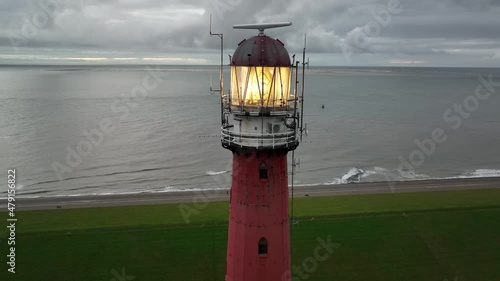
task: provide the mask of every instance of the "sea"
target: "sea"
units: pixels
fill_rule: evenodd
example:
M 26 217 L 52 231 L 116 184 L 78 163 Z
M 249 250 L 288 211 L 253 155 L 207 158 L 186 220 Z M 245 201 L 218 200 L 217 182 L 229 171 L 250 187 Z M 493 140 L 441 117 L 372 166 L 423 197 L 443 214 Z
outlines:
M 217 67 L 201 66 L 0 66 L 0 167 L 2 186 L 7 186 L 8 169 L 16 169 L 16 196 L 21 197 L 45 197 L 166 192 L 190 190 L 197 191 L 230 188 L 232 152 L 222 148 L 220 141 L 220 96 L 210 91 L 210 85 L 218 86 Z M 337 184 L 384 181 L 495 177 L 500 177 L 500 69 L 476 68 L 364 67 L 312 67 L 305 72 L 304 121 L 306 125 L 301 143 L 294 153 L 289 154 L 289 184 L 296 186 L 330 185 L 333 190 Z M 1 188 L 0 197 L 7 197 L 7 188 Z M 227 68 L 224 81 L 229 81 Z

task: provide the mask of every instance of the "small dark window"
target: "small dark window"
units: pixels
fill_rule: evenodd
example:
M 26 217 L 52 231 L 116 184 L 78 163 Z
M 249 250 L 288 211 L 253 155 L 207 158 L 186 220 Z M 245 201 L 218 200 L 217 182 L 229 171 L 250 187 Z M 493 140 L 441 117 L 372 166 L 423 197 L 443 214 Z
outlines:
M 268 253 L 268 241 L 264 237 L 260 239 L 258 246 L 258 254 L 260 255 L 264 255 Z
M 273 126 L 273 132 L 274 134 L 279 133 L 279 132 L 281 129 L 280 125 L 278 124 L 277 124 Z
M 267 167 L 265 163 L 262 163 L 259 168 L 259 179 L 268 179 L 268 172 Z

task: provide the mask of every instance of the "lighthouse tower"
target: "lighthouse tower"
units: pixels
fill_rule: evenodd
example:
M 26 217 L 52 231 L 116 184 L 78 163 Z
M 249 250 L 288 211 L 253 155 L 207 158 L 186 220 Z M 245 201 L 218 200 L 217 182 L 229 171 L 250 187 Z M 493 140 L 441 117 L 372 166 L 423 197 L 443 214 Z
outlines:
M 260 34 L 240 42 L 231 59 L 231 85 L 229 93 L 221 95 L 222 109 L 222 146 L 232 152 L 233 157 L 227 254 L 226 281 L 273 281 L 290 280 L 290 247 L 288 206 L 289 202 L 287 163 L 287 153 L 298 147 L 298 138 L 299 114 L 297 109 L 300 102 L 297 94 L 296 72 L 299 66 L 293 66 L 289 55 L 282 42 L 264 34 L 265 29 L 291 25 L 291 23 L 273 23 L 275 24 L 238 25 L 233 28 L 259 30 Z

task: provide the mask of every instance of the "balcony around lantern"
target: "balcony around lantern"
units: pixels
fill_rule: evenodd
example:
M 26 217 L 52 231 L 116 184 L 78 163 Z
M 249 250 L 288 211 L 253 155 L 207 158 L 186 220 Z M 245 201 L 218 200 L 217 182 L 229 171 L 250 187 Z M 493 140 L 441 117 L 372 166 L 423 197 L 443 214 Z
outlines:
M 272 149 L 279 149 L 294 150 L 298 145 L 298 141 L 295 130 L 286 130 L 286 132 L 280 133 L 269 133 L 265 134 L 257 133 L 247 133 L 237 132 L 232 129 L 234 128 L 222 128 L 222 145 L 227 148 L 231 147 L 246 148 L 254 148 L 259 150 Z
M 291 67 L 280 67 L 274 66 L 270 67 L 254 66 L 231 66 L 231 90 L 227 104 L 230 108 L 231 112 L 236 113 L 252 115 L 284 115 L 294 110 L 295 104 L 294 96 L 291 93 Z
M 297 126 L 296 119 L 292 116 L 266 116 L 256 117 L 245 115 L 239 115 L 234 118 L 232 123 L 222 127 L 222 145 L 227 148 L 231 147 L 242 148 L 255 148 L 260 150 L 271 149 L 281 149 L 292 150 L 296 148 L 298 144 L 297 133 Z

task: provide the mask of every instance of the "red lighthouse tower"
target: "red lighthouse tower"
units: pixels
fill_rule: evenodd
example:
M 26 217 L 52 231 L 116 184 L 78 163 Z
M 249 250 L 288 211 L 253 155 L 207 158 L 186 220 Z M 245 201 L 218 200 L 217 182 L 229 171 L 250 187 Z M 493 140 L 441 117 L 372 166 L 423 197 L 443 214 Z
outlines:
M 297 109 L 300 102 L 297 93 L 297 83 L 292 83 L 292 78 L 299 67 L 292 65 L 289 54 L 281 41 L 264 35 L 264 29 L 291 25 L 291 23 L 277 23 L 273 24 L 247 25 L 233 26 L 242 29 L 257 29 L 261 32 L 257 36 L 241 41 L 231 60 L 231 91 L 221 96 L 222 108 L 222 146 L 232 151 L 233 158 L 226 274 L 225 281 L 271 281 L 290 280 L 286 273 L 290 271 L 290 241 L 289 234 L 287 153 L 298 147 L 299 114 Z

